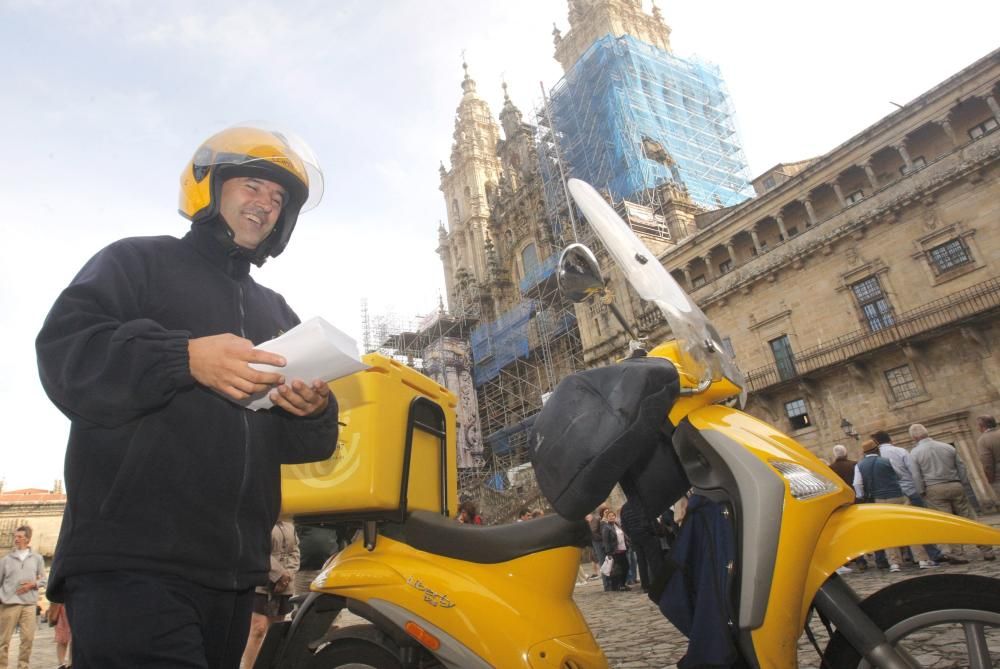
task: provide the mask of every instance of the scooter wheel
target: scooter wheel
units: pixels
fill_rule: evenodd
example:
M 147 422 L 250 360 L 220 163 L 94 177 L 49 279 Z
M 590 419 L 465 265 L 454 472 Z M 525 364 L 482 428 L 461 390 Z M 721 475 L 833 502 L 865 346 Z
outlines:
M 949 659 L 973 667 L 1000 667 L 1000 656 L 989 651 L 1000 644 L 1000 580 L 969 574 L 943 574 L 903 580 L 876 593 L 861 602 L 861 607 L 885 634 L 889 642 L 905 651 L 913 658 L 938 657 L 943 635 L 950 636 Z M 833 669 L 863 669 L 871 666 L 853 646 L 839 633 L 835 632 L 823 656 L 824 666 Z M 934 647 L 923 647 L 930 639 L 935 642 Z
M 310 669 L 401 669 L 401 665 L 397 658 L 373 643 L 355 640 L 348 640 L 330 644 L 314 656 L 309 664 Z
M 402 665 L 395 653 L 385 647 L 384 643 L 389 643 L 385 636 L 372 625 L 358 625 L 338 630 L 337 636 L 324 646 L 313 656 L 308 664 L 308 669 L 402 669 Z

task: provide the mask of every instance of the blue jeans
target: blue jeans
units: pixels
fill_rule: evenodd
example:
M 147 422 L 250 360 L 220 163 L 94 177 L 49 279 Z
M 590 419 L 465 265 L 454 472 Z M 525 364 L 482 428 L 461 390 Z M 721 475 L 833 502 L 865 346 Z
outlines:
M 942 553 L 935 544 L 925 544 L 924 547 L 927 552 L 930 559 L 936 562 L 941 558 Z M 929 508 L 922 498 L 919 494 L 915 494 L 907 497 L 911 504 L 918 507 Z
M 606 555 L 603 542 L 599 540 L 592 540 L 592 546 L 599 568 L 602 566 Z M 604 590 L 607 591 L 611 589 L 611 582 L 610 578 L 601 574 L 602 582 Z

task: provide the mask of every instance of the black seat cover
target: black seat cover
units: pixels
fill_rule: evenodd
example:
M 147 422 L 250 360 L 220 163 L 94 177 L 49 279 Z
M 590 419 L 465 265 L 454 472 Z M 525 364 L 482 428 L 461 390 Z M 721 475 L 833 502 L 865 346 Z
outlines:
M 530 554 L 558 547 L 582 547 L 590 545 L 590 528 L 584 521 L 570 521 L 554 514 L 527 521 L 497 526 L 484 526 L 458 523 L 454 520 L 433 512 L 416 510 L 410 513 L 404 524 L 385 524 L 379 531 L 384 535 L 407 544 L 417 549 L 446 557 L 482 564 L 500 563 Z
M 673 428 L 667 417 L 680 391 L 678 374 L 671 361 L 658 357 L 637 357 L 610 366 L 582 371 L 566 377 L 557 387 L 536 417 L 529 440 L 531 458 L 539 488 L 558 513 L 567 518 L 582 519 L 608 497 L 618 482 L 629 499 L 636 498 L 651 517 L 658 515 L 685 493 L 689 484 L 670 440 Z

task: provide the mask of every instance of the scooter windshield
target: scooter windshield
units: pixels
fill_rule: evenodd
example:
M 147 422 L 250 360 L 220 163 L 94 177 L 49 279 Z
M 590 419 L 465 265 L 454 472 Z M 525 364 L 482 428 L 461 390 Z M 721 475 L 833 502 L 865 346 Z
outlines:
M 684 362 L 688 373 L 700 380 L 700 386 L 706 387 L 711 382 L 727 379 L 743 391 L 745 379 L 722 344 L 721 338 L 715 328 L 701 310 L 678 284 L 654 254 L 649 250 L 615 211 L 593 187 L 579 179 L 570 179 L 567 184 L 571 196 L 614 261 L 641 298 L 658 306 L 662 312 L 683 355 L 687 358 Z

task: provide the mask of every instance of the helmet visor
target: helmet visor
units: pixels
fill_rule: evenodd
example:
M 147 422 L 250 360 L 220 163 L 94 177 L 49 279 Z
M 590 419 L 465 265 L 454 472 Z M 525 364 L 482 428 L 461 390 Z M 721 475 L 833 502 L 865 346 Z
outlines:
M 321 201 L 324 189 L 323 174 L 314 152 L 298 135 L 265 122 L 256 121 L 240 123 L 226 131 L 247 131 L 237 134 L 240 141 L 215 150 L 210 146 L 211 140 L 198 151 L 193 159 L 194 168 L 207 170 L 218 165 L 251 165 L 255 163 L 269 163 L 283 168 L 305 183 L 308 193 L 299 211 L 304 212 L 314 208 Z

